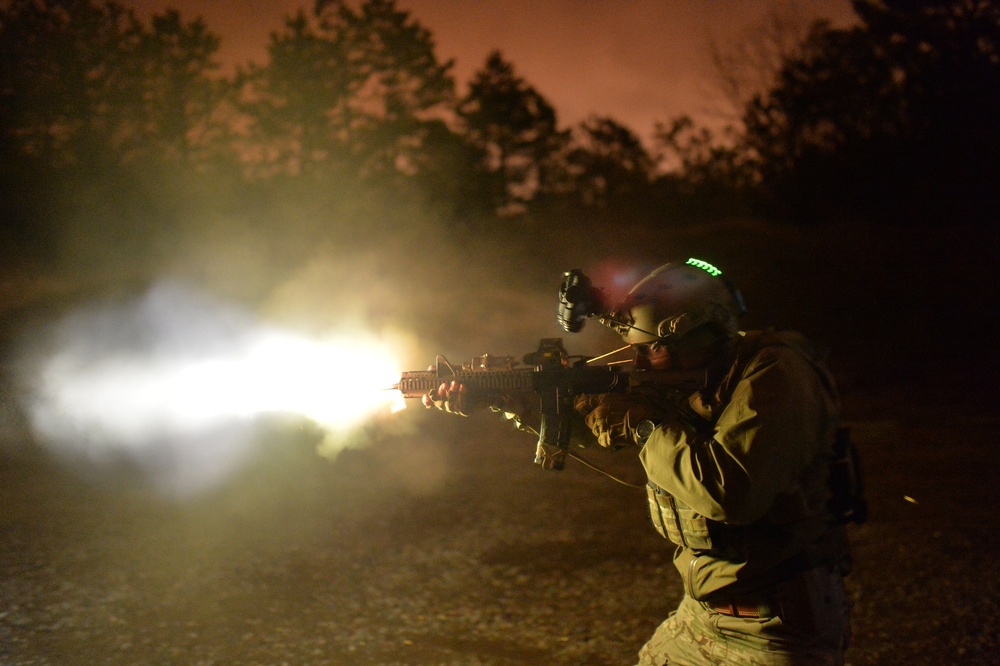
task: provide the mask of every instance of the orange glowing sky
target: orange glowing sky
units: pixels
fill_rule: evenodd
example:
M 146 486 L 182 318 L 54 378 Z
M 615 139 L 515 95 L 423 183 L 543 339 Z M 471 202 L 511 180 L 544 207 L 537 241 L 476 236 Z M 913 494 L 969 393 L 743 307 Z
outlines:
M 744 40 L 765 13 L 790 5 L 799 16 L 828 19 L 840 26 L 854 19 L 849 0 L 626 0 L 397 0 L 397 7 L 407 10 L 434 34 L 440 60 L 455 59 L 454 73 L 461 91 L 491 50 L 499 49 L 521 75 L 556 107 L 562 126 L 572 125 L 592 114 L 610 116 L 644 137 L 649 135 L 655 123 L 684 113 L 704 119 L 723 106 L 714 89 L 708 44 Z M 283 17 L 313 5 L 312 0 L 127 0 L 123 3 L 138 10 L 141 16 L 170 7 L 179 8 L 185 17 L 203 16 L 211 30 L 223 38 L 220 55 L 225 64 L 264 60 L 269 33 L 281 28 Z

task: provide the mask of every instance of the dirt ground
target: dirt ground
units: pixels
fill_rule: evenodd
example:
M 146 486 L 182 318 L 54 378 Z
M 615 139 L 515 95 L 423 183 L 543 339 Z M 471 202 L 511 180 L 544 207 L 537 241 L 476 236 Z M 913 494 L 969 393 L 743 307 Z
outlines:
M 643 642 L 677 602 L 681 592 L 665 543 L 648 527 L 641 492 L 615 483 L 571 461 L 563 473 L 546 473 L 532 464 L 533 441 L 487 415 L 465 419 L 411 409 L 400 415 L 410 432 L 374 433 L 371 445 L 327 461 L 314 453 L 318 434 L 304 424 L 275 421 L 258 424 L 259 454 L 225 485 L 184 503 L 163 499 L 131 471 L 75 473 L 35 449 L 26 432 L 6 427 L 0 460 L 0 664 L 79 664 L 631 664 Z M 850 664 L 996 664 L 1000 648 L 997 506 L 1000 420 L 966 403 L 946 404 L 936 397 L 901 389 L 878 395 L 848 395 L 848 412 L 866 459 L 872 518 L 852 531 L 857 566 L 849 581 L 854 607 L 854 641 L 847 658 Z M 628 473 L 626 461 L 604 457 L 601 462 Z

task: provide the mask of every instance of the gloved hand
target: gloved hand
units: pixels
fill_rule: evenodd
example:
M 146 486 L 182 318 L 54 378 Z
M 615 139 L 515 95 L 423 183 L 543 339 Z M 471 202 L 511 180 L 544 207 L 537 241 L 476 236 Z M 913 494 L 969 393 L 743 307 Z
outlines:
M 601 446 L 609 448 L 618 448 L 631 444 L 639 444 L 634 428 L 642 421 L 659 417 L 661 411 L 640 396 L 611 393 L 578 396 L 574 402 L 575 409 L 585 417 L 585 422 L 595 436 Z
M 489 406 L 491 410 L 502 413 L 505 418 L 513 423 L 516 429 L 537 435 L 540 428 L 539 401 L 537 395 L 528 393 L 524 394 L 517 394 L 502 396 L 498 399 L 493 401 Z
M 437 388 L 422 396 L 422 402 L 426 408 L 434 408 L 462 416 L 467 416 L 473 412 L 488 406 L 486 402 L 474 399 L 468 393 L 465 386 L 455 381 L 443 383 Z
M 539 419 L 537 397 L 530 394 L 519 394 L 503 396 L 489 400 L 472 397 L 463 384 L 453 381 L 443 383 L 437 388 L 422 396 L 422 402 L 426 408 L 433 408 L 463 416 L 467 416 L 476 411 L 486 408 L 502 413 L 505 418 L 512 421 L 517 428 L 531 432 L 537 432 Z

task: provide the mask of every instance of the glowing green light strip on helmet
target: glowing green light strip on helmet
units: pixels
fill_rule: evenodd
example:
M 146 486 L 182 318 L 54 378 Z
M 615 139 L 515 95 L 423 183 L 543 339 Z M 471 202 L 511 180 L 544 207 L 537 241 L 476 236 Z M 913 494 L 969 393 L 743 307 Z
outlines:
M 686 262 L 686 264 L 699 268 L 707 272 L 711 275 L 716 277 L 721 275 L 722 271 L 713 265 L 705 261 L 694 258 L 689 258 Z

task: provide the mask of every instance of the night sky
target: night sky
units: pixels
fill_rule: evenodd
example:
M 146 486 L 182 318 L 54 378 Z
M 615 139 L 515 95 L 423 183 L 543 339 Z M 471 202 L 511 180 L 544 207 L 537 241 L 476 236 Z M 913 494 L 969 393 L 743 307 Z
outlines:
M 408 11 L 434 34 L 440 59 L 454 58 L 456 81 L 463 87 L 493 49 L 499 49 L 521 75 L 556 107 L 562 125 L 572 125 L 593 114 L 610 116 L 646 137 L 656 123 L 686 113 L 708 123 L 725 107 L 713 83 L 709 44 L 725 45 L 752 38 L 766 13 L 776 11 L 803 19 L 825 18 L 840 26 L 854 19 L 849 0 L 811 0 L 807 2 L 738 0 L 397 0 L 397 6 Z M 179 8 L 185 17 L 203 16 L 213 32 L 223 37 L 220 56 L 227 65 L 254 60 L 263 62 L 269 33 L 281 28 L 283 17 L 312 6 L 311 0 L 224 0 L 128 0 L 123 3 L 137 9 L 142 16 L 169 7 Z

